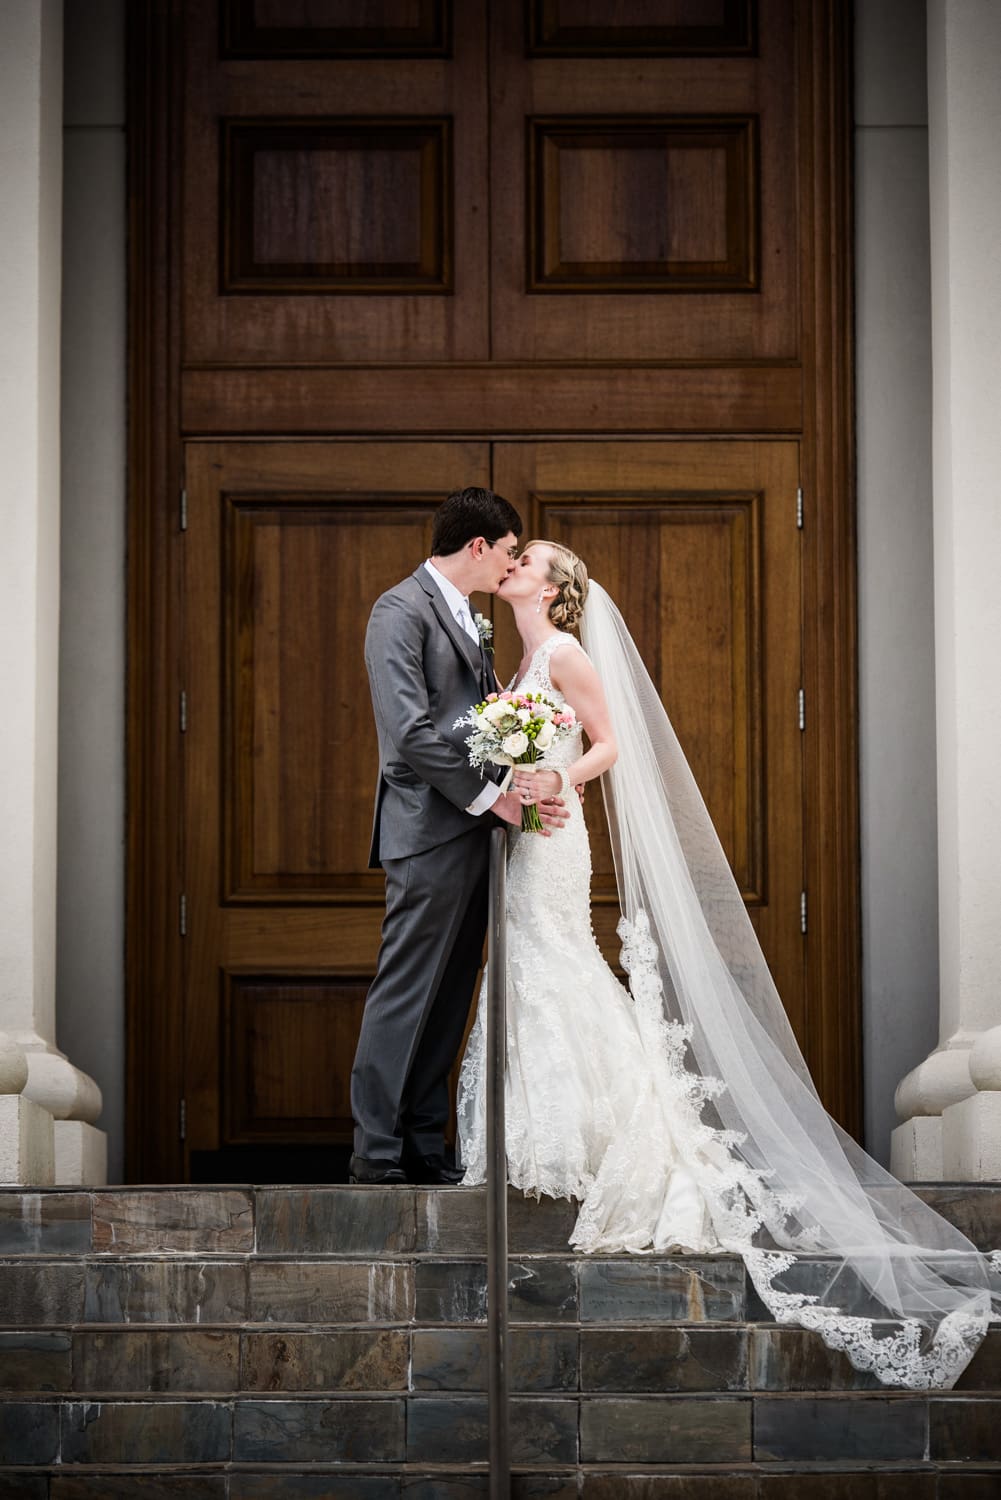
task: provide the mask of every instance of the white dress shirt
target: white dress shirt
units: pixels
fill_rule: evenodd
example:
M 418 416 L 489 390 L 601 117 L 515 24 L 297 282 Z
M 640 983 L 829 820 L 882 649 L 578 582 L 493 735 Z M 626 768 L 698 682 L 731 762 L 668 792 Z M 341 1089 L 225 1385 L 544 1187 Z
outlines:
M 442 596 L 453 617 L 466 634 L 479 645 L 480 637 L 474 621 L 468 598 L 464 596 L 454 583 L 444 576 L 428 559 L 424 565 Z M 465 810 L 475 816 L 479 816 L 490 808 L 501 794 L 500 787 L 494 782 L 486 781 L 481 791 L 474 800 Z

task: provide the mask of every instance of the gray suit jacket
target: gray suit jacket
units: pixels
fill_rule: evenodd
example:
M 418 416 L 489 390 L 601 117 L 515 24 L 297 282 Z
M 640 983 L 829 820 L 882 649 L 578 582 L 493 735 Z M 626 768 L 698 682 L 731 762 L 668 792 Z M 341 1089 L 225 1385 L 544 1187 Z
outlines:
M 432 578 L 423 565 L 376 601 L 367 626 L 365 652 L 378 738 L 380 761 L 370 863 L 375 868 L 384 860 L 402 858 L 434 848 L 474 828 L 488 826 L 494 820 L 474 817 L 465 811 L 484 787 L 480 771 L 470 767 L 465 741 L 469 728 L 453 729 L 454 721 L 497 686 L 489 656 L 456 623 Z

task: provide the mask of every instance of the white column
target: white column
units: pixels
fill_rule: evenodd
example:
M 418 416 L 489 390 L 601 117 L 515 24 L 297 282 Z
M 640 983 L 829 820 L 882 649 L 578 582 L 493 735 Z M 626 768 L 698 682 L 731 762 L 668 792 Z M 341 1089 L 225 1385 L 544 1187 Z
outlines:
M 99 1082 L 103 1096 L 102 1124 L 108 1135 L 108 1172 L 121 1181 L 124 1126 L 125 783 L 126 457 L 126 226 L 125 52 L 126 0 L 78 0 L 65 6 L 63 147 L 61 599 L 60 606 L 59 788 L 56 999 L 57 1037 L 70 1056 Z
M 59 562 L 60 328 L 62 145 L 62 0 L 20 0 L 0 8 L 0 201 L 3 207 L 3 252 L 0 259 L 0 445 L 4 519 L 0 563 L 0 691 L 4 728 L 0 749 L 0 1023 L 8 1066 L 0 1071 L 0 1175 L 5 1181 L 103 1180 L 103 1133 L 92 1128 L 102 1106 L 98 1087 L 55 1047 L 55 952 Z
M 934 643 L 931 448 L 932 379 L 928 199 L 927 87 L 924 0 L 855 0 L 855 270 L 860 784 L 865 1142 L 867 1152 L 888 1167 L 895 1084 L 934 1047 L 938 1032 L 938 964 Z
M 940 953 L 940 1038 L 938 1048 L 900 1083 L 895 1101 L 903 1124 L 894 1132 L 892 1166 L 899 1177 L 974 1180 L 1001 1177 L 1001 619 L 1001 87 L 1001 7 L 996 0 L 928 0 L 929 151 L 932 292 L 934 533 Z

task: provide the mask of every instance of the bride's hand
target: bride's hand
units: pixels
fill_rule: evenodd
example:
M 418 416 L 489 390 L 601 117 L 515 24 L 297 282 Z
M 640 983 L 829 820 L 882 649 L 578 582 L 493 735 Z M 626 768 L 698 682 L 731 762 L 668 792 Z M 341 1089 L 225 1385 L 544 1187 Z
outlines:
M 531 771 L 516 766 L 511 788 L 524 806 L 540 802 L 559 793 L 562 786 L 562 779 L 557 771 L 542 769 Z

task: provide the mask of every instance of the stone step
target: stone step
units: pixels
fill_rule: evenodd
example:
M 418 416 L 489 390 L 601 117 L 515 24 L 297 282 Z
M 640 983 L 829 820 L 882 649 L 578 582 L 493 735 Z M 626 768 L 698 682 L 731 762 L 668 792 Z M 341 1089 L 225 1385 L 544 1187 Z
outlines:
M 583 1464 L 774 1466 L 788 1464 L 996 1464 L 1001 1478 L 998 1436 L 1001 1401 L 949 1395 L 807 1395 L 703 1396 L 678 1394 L 653 1396 L 518 1396 L 512 1400 L 512 1461 L 519 1465 L 573 1466 Z M 90 1400 L 30 1396 L 6 1398 L 0 1428 L 0 1463 L 6 1467 L 68 1465 L 154 1466 L 243 1464 L 302 1465 L 475 1465 L 487 1458 L 487 1403 L 483 1396 L 356 1397 L 268 1395 L 180 1399 L 139 1397 Z
M 153 1328 L 81 1327 L 23 1329 L 0 1332 L 0 1393 L 90 1396 L 271 1393 L 384 1395 L 482 1392 L 486 1387 L 487 1333 L 483 1328 L 261 1328 L 247 1327 Z M 512 1329 L 509 1348 L 510 1389 L 519 1394 L 803 1393 L 886 1392 L 871 1375 L 855 1370 L 841 1353 L 829 1350 L 816 1335 L 794 1327 L 676 1325 L 672 1327 L 520 1327 Z M 992 1331 L 958 1382 L 959 1392 L 1001 1395 L 1001 1331 Z
M 487 1321 L 486 1260 L 431 1258 L 364 1260 L 314 1256 L 301 1258 L 248 1255 L 240 1257 L 116 1256 L 104 1254 L 72 1257 L 23 1256 L 0 1259 L 0 1329 L 114 1324 L 205 1325 L 359 1326 L 464 1325 Z M 578 1257 L 518 1255 L 509 1262 L 509 1316 L 513 1324 L 583 1325 L 772 1324 L 772 1315 L 757 1294 L 741 1260 L 734 1256 Z M 805 1267 L 822 1287 L 830 1281 L 831 1262 L 817 1257 Z M 878 1318 L 882 1307 L 859 1300 L 853 1304 L 863 1314 Z M 809 1290 L 810 1281 L 802 1274 L 799 1282 Z
M 873 1472 L 866 1466 L 790 1465 L 773 1474 L 754 1466 L 585 1466 L 563 1470 L 548 1466 L 514 1471 L 512 1500 L 997 1500 L 998 1470 L 991 1466 L 924 1465 L 897 1465 Z M 6 1500 L 487 1500 L 489 1482 L 483 1469 L 453 1466 L 431 1470 L 419 1464 L 393 1474 L 360 1468 L 328 1470 L 317 1464 L 304 1471 L 232 1464 L 224 1470 L 148 1468 L 137 1474 L 103 1465 L 88 1469 L 65 1467 L 21 1474 L 0 1492 Z
M 231 1255 L 235 1253 L 363 1256 L 370 1258 L 433 1254 L 485 1254 L 486 1199 L 484 1189 L 417 1189 L 409 1187 L 274 1187 L 255 1188 L 205 1187 L 117 1188 L 89 1191 L 0 1189 L 0 1255 L 109 1253 Z M 509 1243 L 513 1251 L 566 1254 L 575 1215 L 570 1203 L 546 1199 L 536 1202 L 512 1191 L 509 1197 Z
M 247 1323 L 397 1325 L 413 1323 L 477 1323 L 486 1319 L 486 1269 L 484 1260 L 360 1260 L 247 1256 L 241 1258 L 25 1257 L 0 1260 L 0 1327 L 117 1323 L 212 1324 Z M 510 1261 L 510 1316 L 513 1322 L 552 1323 L 655 1322 L 736 1322 L 767 1317 L 763 1307 L 752 1310 L 743 1262 L 733 1257 L 690 1257 L 595 1260 L 521 1256 Z
M 0 1500 L 146 1499 L 293 1500 L 461 1500 L 486 1492 L 485 1198 L 481 1190 L 276 1187 L 0 1191 Z M 943 1500 L 1001 1494 L 1001 1329 L 991 1333 L 953 1393 L 887 1392 L 808 1332 L 771 1323 L 736 1256 L 578 1257 L 567 1250 L 573 1206 L 511 1195 L 511 1365 L 518 1494 L 678 1500 Z M 991 1244 L 1001 1198 L 999 1190 L 939 1186 L 927 1193 L 983 1245 Z
M 402 1255 L 481 1255 L 485 1253 L 485 1191 L 481 1188 L 422 1189 L 409 1187 L 279 1186 L 250 1187 L 115 1187 L 96 1190 L 0 1188 L 0 1256 L 45 1254 L 132 1253 L 223 1255 L 237 1253 L 394 1257 Z M 982 1250 L 1001 1248 L 1001 1185 L 918 1184 L 917 1194 L 961 1229 Z M 537 1202 L 511 1191 L 508 1208 L 511 1251 L 518 1253 L 566 1253 L 575 1214 L 571 1203 L 546 1199 Z

